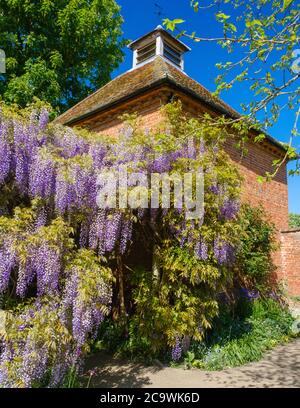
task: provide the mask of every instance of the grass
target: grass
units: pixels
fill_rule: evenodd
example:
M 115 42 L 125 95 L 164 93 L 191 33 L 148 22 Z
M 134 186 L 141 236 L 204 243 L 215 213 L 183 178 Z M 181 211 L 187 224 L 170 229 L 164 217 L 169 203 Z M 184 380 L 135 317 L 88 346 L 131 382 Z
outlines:
M 288 311 L 286 307 L 281 306 L 278 302 L 270 299 L 266 300 L 258 299 L 253 301 L 241 300 L 233 312 L 228 307 L 224 307 L 219 317 L 214 323 L 214 329 L 209 333 L 203 342 L 193 342 L 188 353 L 185 355 L 185 365 L 192 366 L 207 370 L 219 370 L 239 366 L 253 361 L 257 361 L 261 359 L 266 351 L 277 345 L 288 341 L 293 335 L 291 327 L 294 320 Z

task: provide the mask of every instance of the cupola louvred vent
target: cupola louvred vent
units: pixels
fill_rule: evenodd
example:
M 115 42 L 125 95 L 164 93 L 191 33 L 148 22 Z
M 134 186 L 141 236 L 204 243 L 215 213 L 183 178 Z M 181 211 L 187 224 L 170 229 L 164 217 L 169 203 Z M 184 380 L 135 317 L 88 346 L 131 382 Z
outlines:
M 185 52 L 190 51 L 190 48 L 170 34 L 159 25 L 155 30 L 138 39 L 130 44 L 129 46 L 133 51 L 133 69 L 134 69 L 152 60 L 157 56 L 159 56 L 163 58 L 173 65 L 182 70 L 184 70 L 184 60 L 183 56 Z
M 144 62 L 149 59 L 153 58 L 156 54 L 156 41 L 154 41 L 148 45 L 137 50 L 137 63 L 140 64 Z

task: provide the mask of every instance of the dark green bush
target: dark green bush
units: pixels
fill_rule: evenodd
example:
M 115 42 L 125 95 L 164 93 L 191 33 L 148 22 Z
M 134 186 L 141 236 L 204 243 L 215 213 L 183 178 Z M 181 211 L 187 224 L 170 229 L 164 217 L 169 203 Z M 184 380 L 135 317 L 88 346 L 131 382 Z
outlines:
M 190 349 L 193 356 L 192 366 L 210 370 L 218 370 L 238 366 L 249 362 L 258 360 L 263 357 L 264 352 L 278 344 L 286 341 L 292 336 L 291 329 L 293 319 L 285 306 L 280 305 L 278 302 L 272 299 L 264 299 L 248 300 L 244 299 L 238 306 L 240 311 L 244 306 L 244 317 L 241 317 L 241 313 L 237 314 L 237 308 L 223 307 L 218 318 L 214 320 L 213 330 L 207 334 L 204 342 L 193 342 Z M 186 357 L 190 360 L 190 354 Z
M 240 222 L 242 229 L 240 244 L 237 255 L 236 263 L 235 267 L 240 285 L 246 287 L 259 289 L 261 291 L 269 290 L 272 285 L 272 276 L 275 270 L 272 258 L 272 253 L 276 248 L 276 244 L 274 239 L 275 235 L 275 228 L 267 219 L 263 210 L 259 208 L 253 208 L 248 205 L 243 205 L 240 214 Z

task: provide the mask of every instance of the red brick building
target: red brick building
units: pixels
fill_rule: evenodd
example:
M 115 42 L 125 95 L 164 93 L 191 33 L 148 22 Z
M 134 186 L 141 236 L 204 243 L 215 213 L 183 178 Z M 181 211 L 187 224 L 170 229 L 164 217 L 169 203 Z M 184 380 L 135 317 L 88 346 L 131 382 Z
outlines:
M 210 92 L 199 83 L 188 76 L 184 71 L 184 53 L 191 50 L 159 26 L 153 31 L 130 44 L 133 54 L 133 68 L 110 82 L 60 116 L 56 121 L 64 125 L 85 127 L 93 131 L 106 134 L 117 134 L 123 124 L 119 116 L 125 113 L 137 113 L 142 119 L 142 123 L 145 128 L 155 127 L 161 120 L 160 108 L 175 98 L 181 100 L 184 110 L 195 117 L 204 112 L 208 112 L 212 115 L 224 115 L 229 118 L 236 119 L 241 115 L 221 100 L 212 96 Z M 262 184 L 257 181 L 258 176 L 273 171 L 272 163 L 275 159 L 284 158 L 285 150 L 281 144 L 268 135 L 262 143 L 248 142 L 248 154 L 241 159 L 241 154 L 233 145 L 233 140 L 227 142 L 226 149 L 244 177 L 242 193 L 243 200 L 256 206 L 262 205 L 278 230 L 278 234 L 288 229 L 288 195 L 286 166 L 282 166 L 272 181 Z M 275 256 L 278 267 L 278 277 L 285 280 L 291 294 L 300 294 L 300 267 L 291 264 L 284 254 L 286 253 L 285 245 L 291 245 L 292 234 L 288 239 L 282 239 L 282 251 Z

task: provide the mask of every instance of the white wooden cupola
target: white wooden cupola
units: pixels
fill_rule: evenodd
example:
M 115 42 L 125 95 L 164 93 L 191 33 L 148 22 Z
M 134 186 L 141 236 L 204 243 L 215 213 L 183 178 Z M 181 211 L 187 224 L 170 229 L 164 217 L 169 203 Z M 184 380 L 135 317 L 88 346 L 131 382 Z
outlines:
M 164 30 L 162 26 L 158 26 L 156 29 L 129 44 L 128 46 L 133 52 L 133 69 L 134 69 L 152 60 L 157 56 L 161 57 L 178 68 L 184 71 L 184 54 L 191 49 L 182 42 Z

